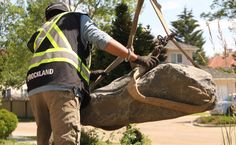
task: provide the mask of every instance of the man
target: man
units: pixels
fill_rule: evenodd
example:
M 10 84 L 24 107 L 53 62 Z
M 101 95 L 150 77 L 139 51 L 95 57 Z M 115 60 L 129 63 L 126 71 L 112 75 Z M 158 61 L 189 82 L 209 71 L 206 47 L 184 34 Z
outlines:
M 46 23 L 36 32 L 32 36 L 28 43 L 28 47 L 34 54 L 31 60 L 28 73 L 27 74 L 27 84 L 30 101 L 37 125 L 37 145 L 45 145 L 49 144 L 49 139 L 52 131 L 55 145 L 71 145 L 80 144 L 80 112 L 79 112 L 81 100 L 88 100 L 88 91 L 90 74 L 89 69 L 90 63 L 89 58 L 91 49 L 90 44 L 94 45 L 99 49 L 103 50 L 113 55 L 121 57 L 140 65 L 142 65 L 150 69 L 156 66 L 158 62 L 158 59 L 154 57 L 139 56 L 129 51 L 122 45 L 120 43 L 113 39 L 106 33 L 98 29 L 96 26 L 86 14 L 71 12 L 64 3 L 58 2 L 49 5 L 45 11 Z M 105 73 L 103 72 L 91 72 L 91 76 Z

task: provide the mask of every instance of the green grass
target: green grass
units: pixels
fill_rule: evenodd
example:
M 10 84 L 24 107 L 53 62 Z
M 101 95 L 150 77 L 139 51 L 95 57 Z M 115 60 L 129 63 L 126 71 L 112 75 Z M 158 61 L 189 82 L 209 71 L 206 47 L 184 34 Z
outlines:
M 10 140 L 12 139 L 8 140 L 10 139 L 4 140 L 5 139 L 0 139 L 0 145 L 34 145 L 36 144 L 29 143 L 25 143 L 19 142 L 21 143 L 14 141 L 16 140 Z
M 196 121 L 197 123 L 206 124 L 220 125 L 231 124 L 229 125 L 236 124 L 236 119 L 235 117 L 227 116 L 222 116 L 218 115 L 216 116 L 205 116 L 199 117 Z
M 36 145 L 31 143 L 26 143 L 18 142 L 15 140 L 10 140 L 12 139 L 8 140 L 10 139 L 4 140 L 5 139 L 0 139 L 0 145 Z M 100 141 L 94 145 L 121 145 L 118 143 L 108 143 L 101 141 Z
M 209 116 L 209 112 L 200 112 L 202 113 L 197 113 L 191 115 L 193 116 Z

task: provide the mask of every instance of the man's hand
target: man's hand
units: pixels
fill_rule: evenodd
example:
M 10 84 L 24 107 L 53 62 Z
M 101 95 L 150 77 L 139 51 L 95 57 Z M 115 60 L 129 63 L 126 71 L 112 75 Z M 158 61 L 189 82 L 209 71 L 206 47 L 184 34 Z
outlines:
M 147 70 L 147 71 L 150 70 L 155 67 L 159 64 L 159 61 L 157 57 L 155 56 L 138 56 L 138 58 L 133 62 L 135 63 L 145 67 Z
M 107 76 L 109 74 L 103 70 L 93 70 L 95 71 L 91 71 L 90 74 L 90 81 L 95 81 L 97 78 L 98 77 L 101 75 L 103 76 Z

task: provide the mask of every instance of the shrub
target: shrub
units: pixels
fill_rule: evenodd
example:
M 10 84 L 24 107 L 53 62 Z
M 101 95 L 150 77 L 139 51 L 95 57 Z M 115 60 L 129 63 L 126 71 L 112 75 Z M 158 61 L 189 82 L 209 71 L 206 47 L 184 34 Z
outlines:
M 14 113 L 10 112 L 5 109 L 0 109 L 0 138 L 3 139 L 7 138 L 15 129 L 17 127 L 18 121 L 17 117 Z
M 123 133 L 123 136 L 120 141 L 121 145 L 151 145 L 151 140 L 144 136 L 139 130 L 140 129 L 135 128 L 130 125 L 126 128 L 128 129 Z
M 82 129 L 81 133 L 80 144 L 83 145 L 101 145 L 101 142 L 100 144 L 98 134 L 95 129 L 93 129 L 86 131 Z

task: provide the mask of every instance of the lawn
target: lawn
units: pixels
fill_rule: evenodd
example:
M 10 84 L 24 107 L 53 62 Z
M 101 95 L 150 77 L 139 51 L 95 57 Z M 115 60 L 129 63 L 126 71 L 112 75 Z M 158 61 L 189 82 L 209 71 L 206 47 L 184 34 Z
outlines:
M 231 116 L 219 115 L 215 115 L 211 116 L 203 116 L 199 117 L 196 121 L 198 123 L 205 124 L 220 125 L 232 124 L 236 124 L 236 117 Z
M 32 143 L 26 143 L 18 142 L 15 140 L 10 139 L 4 140 L 5 139 L 0 139 L 0 145 L 36 145 Z

